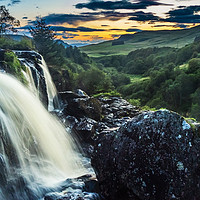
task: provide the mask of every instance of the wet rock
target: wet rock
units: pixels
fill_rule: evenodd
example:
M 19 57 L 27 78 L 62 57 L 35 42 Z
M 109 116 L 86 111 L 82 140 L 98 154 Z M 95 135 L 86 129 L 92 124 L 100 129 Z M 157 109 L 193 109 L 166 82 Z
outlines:
M 67 179 L 64 183 L 63 181 L 62 191 L 58 192 L 52 192 L 45 195 L 44 200 L 100 200 L 102 199 L 100 195 L 97 193 L 99 190 L 98 183 L 97 181 L 92 179 L 91 175 L 87 175 L 74 179 Z
M 61 98 L 64 102 L 66 102 L 70 99 L 77 98 L 81 98 L 81 96 L 80 96 L 76 93 L 72 91 L 65 91 L 63 92 L 59 92 L 59 94 Z
M 73 116 L 68 116 L 66 117 L 67 123 L 67 124 L 71 129 L 75 127 L 75 125 L 76 127 L 78 123 L 79 125 L 79 121 Z
M 88 94 L 87 96 L 87 93 L 80 89 L 77 89 L 76 91 L 76 95 L 77 93 L 80 97 L 84 98 L 82 97 L 89 98 Z
M 103 115 L 102 122 L 106 124 L 105 125 L 109 127 L 109 128 L 118 127 L 120 126 L 131 118 L 139 114 L 139 110 L 137 107 L 133 106 L 128 102 L 120 97 L 110 97 L 109 99 L 102 97 L 100 97 L 99 100 L 101 102 L 102 108 L 102 117 Z
M 81 117 L 80 122 L 76 123 L 73 128 L 74 128 L 75 131 L 79 133 L 78 134 L 81 138 L 83 141 L 87 142 L 91 142 L 92 137 L 95 135 L 95 126 L 97 126 L 97 122 L 95 120 L 88 118 L 82 118 Z
M 65 192 L 61 193 L 51 193 L 47 194 L 44 198 L 44 200 L 100 200 L 100 198 L 98 194 L 94 193 L 80 192 L 82 191 L 76 190 L 68 190 L 70 189 L 66 190 Z
M 64 106 L 62 114 L 59 116 L 66 125 L 67 126 L 74 130 L 76 134 L 80 137 L 82 141 L 93 145 L 94 142 L 102 132 L 104 134 L 110 132 L 110 130 L 117 129 L 124 123 L 130 120 L 134 116 L 138 115 L 141 112 L 134 106 L 133 106 L 125 100 L 120 97 L 111 97 L 107 98 L 101 97 L 97 99 L 89 97 L 85 92 L 81 90 L 77 90 L 76 92 L 68 91 L 60 93 L 61 98 Z M 88 152 L 85 147 L 83 143 L 85 151 Z
M 135 117 L 123 125 L 119 130 L 113 131 L 108 134 L 102 134 L 94 148 L 94 154 L 92 158 L 92 164 L 96 172 L 102 194 L 108 199 L 119 200 L 162 200 L 168 199 L 195 200 L 200 199 L 200 145 L 199 141 L 195 139 L 190 125 L 179 115 L 173 112 L 166 110 L 161 110 L 154 112 L 145 112 Z
M 0 154 L 0 178 L 1 182 L 0 180 L 0 186 L 5 186 L 7 183 L 7 175 L 6 164 L 4 158 L 2 154 Z
M 100 103 L 97 99 L 87 96 L 82 90 L 82 92 L 78 90 L 78 93 L 70 92 L 71 91 L 60 93 L 61 98 L 65 104 L 63 111 L 64 114 L 67 115 L 71 115 L 77 117 L 75 118 L 80 118 L 87 117 L 95 120 L 99 120 L 101 119 L 101 115 L 102 109 Z

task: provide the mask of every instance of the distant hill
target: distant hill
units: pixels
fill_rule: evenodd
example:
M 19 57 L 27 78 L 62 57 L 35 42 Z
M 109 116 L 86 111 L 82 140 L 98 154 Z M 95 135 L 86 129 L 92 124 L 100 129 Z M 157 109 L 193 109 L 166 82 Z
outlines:
M 7 34 L 3 36 L 6 37 L 7 37 L 14 40 L 19 42 L 20 41 L 23 39 L 32 39 L 30 37 L 23 35 Z
M 4 35 L 4 36 L 19 42 L 23 39 L 31 39 L 33 38 L 23 35 L 9 34 L 8 34 Z M 57 43 L 62 44 L 65 48 L 70 47 L 70 45 L 61 40 L 56 40 Z
M 70 45 L 69 44 L 64 42 L 65 41 L 60 40 L 56 40 L 57 43 L 62 45 L 66 48 L 70 47 Z
M 82 51 L 93 57 L 99 57 L 109 55 L 126 55 L 131 51 L 142 48 L 155 47 L 171 47 L 180 48 L 188 44 L 192 43 L 195 39 L 200 37 L 200 26 L 197 26 L 189 29 L 173 30 L 151 31 L 144 31 L 133 34 L 130 34 L 122 35 L 119 39 L 111 41 L 107 41 L 102 43 L 90 45 L 89 46 L 81 47 L 81 51 Z M 116 41 L 117 43 L 119 45 L 116 45 Z

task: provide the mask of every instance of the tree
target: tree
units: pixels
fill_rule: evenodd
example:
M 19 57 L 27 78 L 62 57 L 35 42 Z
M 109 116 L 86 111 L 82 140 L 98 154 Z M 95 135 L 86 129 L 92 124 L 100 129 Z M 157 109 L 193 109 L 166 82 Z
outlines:
M 53 47 L 54 41 L 56 36 L 54 32 L 51 28 L 50 26 L 47 26 L 45 20 L 41 18 L 41 19 L 36 20 L 35 24 L 34 24 L 35 26 L 29 28 L 29 30 L 32 36 L 35 43 L 36 47 L 43 56 L 52 50 L 52 45 Z
M 96 68 L 92 68 L 79 74 L 79 75 L 77 79 L 77 86 L 85 91 L 89 94 L 95 94 L 101 92 L 106 92 L 113 89 L 113 86 L 110 77 L 102 71 Z
M 19 20 L 17 20 L 12 16 L 11 16 L 9 12 L 6 8 L 5 6 L 0 6 L 0 36 L 8 31 L 17 32 L 17 29 L 16 31 L 15 27 L 20 25 L 20 24 Z
M 196 73 L 197 70 L 200 69 L 200 58 L 191 58 L 193 59 L 189 60 L 188 65 L 188 73 Z
M 195 118 L 199 121 L 200 119 L 200 111 L 199 113 L 200 107 L 200 88 L 199 88 L 191 95 L 192 99 L 192 103 L 190 115 Z
M 56 66 L 60 66 L 64 64 L 65 60 L 65 55 L 66 55 L 64 46 L 56 41 L 56 36 L 55 32 L 51 29 L 51 27 L 46 24 L 45 19 L 39 18 L 41 19 L 37 19 L 34 25 L 35 26 L 30 27 L 29 30 L 33 38 L 33 40 L 37 49 L 42 56 L 44 57 L 48 64 Z

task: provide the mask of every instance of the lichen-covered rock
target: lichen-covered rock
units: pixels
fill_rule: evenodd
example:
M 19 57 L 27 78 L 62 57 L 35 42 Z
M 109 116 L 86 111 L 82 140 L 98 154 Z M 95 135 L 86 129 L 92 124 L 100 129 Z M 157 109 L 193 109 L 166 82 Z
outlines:
M 166 110 L 161 110 L 154 112 L 145 112 L 135 117 L 130 121 L 126 123 L 117 131 L 106 135 L 102 135 L 95 147 L 94 154 L 92 160 L 92 164 L 96 172 L 102 194 L 108 199 L 119 200 L 167 200 L 171 199 L 190 200 L 195 200 L 200 199 L 200 155 L 199 142 L 194 139 L 194 135 L 190 126 L 181 116 L 173 112 Z
M 120 127 L 120 126 L 131 118 L 139 114 L 139 109 L 132 105 L 128 102 L 120 97 L 112 97 L 108 98 L 100 97 L 99 100 L 101 102 L 102 110 L 102 116 L 103 114 L 102 122 L 107 126 L 110 128 L 116 127 Z

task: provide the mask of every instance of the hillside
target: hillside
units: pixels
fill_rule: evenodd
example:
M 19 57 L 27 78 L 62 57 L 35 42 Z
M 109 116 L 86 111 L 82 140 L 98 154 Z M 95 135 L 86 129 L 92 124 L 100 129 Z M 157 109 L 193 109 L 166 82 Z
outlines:
M 82 51 L 93 57 L 99 57 L 107 55 L 126 55 L 131 51 L 142 48 L 155 47 L 173 47 L 180 48 L 184 46 L 193 42 L 196 37 L 200 36 L 200 26 L 197 26 L 189 29 L 175 30 L 151 31 L 145 31 L 133 34 L 129 34 L 121 36 L 118 40 L 113 40 L 116 41 L 120 41 L 119 45 L 112 45 L 113 41 L 109 41 L 98 44 L 91 45 L 87 46 L 81 48 Z M 120 44 L 121 43 L 123 43 L 124 41 L 124 44 Z

